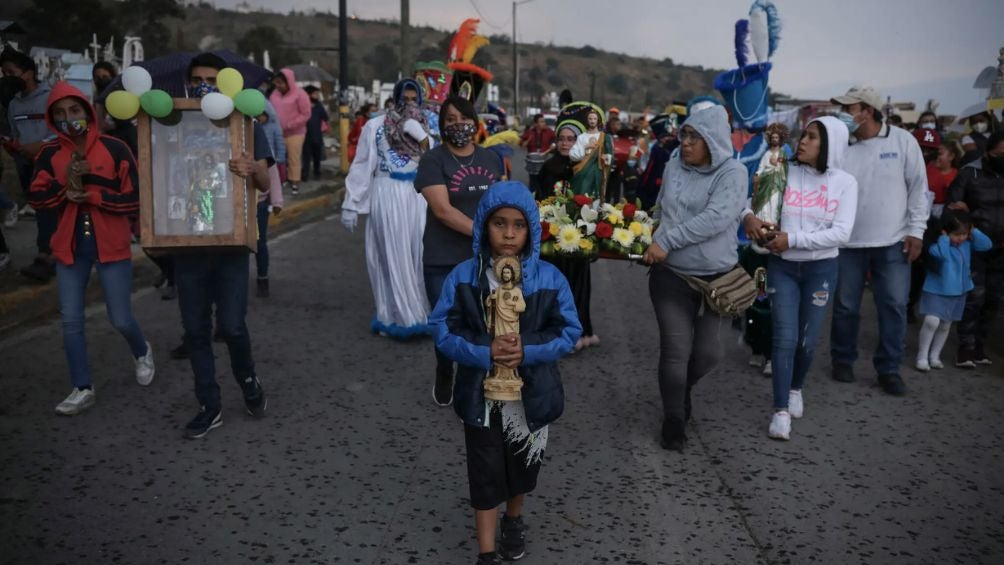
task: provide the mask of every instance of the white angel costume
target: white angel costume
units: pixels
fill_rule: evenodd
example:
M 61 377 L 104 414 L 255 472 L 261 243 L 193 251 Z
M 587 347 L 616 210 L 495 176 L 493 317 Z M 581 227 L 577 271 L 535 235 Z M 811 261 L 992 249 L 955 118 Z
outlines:
M 419 159 L 394 150 L 389 143 L 385 126 L 386 114 L 368 120 L 362 131 L 355 158 L 346 178 L 346 194 L 343 206 L 343 223 L 349 218 L 354 227 L 355 214 L 369 214 L 365 234 L 367 267 L 377 311 L 370 328 L 375 332 L 401 339 L 427 334 L 427 317 L 430 310 L 424 284 L 422 255 L 427 203 L 413 187 Z M 403 126 L 406 132 L 420 142 L 427 138 L 427 133 L 417 121 L 410 120 Z

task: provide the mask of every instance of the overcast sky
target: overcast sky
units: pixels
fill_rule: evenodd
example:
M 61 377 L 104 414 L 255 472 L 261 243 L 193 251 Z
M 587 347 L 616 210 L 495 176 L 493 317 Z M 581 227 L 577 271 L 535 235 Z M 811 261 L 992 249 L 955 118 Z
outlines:
M 897 100 L 911 100 L 922 106 L 929 97 L 941 100 L 941 113 L 954 113 L 979 100 L 977 91 L 971 88 L 977 74 L 986 66 L 995 65 L 998 51 L 1004 44 L 1004 0 L 775 0 L 784 28 L 771 76 L 772 88 L 801 97 L 831 97 L 855 83 L 874 85 Z M 746 17 L 752 0 L 534 0 L 518 8 L 518 35 L 521 42 L 541 41 L 574 46 L 590 45 L 607 50 L 717 68 L 735 67 L 733 40 L 735 20 Z M 482 16 L 481 34 L 511 34 L 512 3 L 507 0 L 411 0 L 411 22 L 454 30 L 464 18 Z M 399 18 L 400 0 L 348 0 L 348 12 L 363 19 Z M 338 0 L 244 0 L 252 6 L 270 6 L 273 10 L 308 9 L 337 12 Z M 234 7 L 243 0 L 211 0 L 218 7 Z

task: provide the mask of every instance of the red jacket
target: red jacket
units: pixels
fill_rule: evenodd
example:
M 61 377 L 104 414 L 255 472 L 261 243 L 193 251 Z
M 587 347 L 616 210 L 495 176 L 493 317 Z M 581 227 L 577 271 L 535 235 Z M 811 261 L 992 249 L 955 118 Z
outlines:
M 59 209 L 59 219 L 56 231 L 50 240 L 54 258 L 64 265 L 71 265 L 74 261 L 76 222 L 79 210 L 91 213 L 97 245 L 99 262 L 104 263 L 131 259 L 131 234 L 129 217 L 139 210 L 138 175 L 134 157 L 126 144 L 120 140 L 100 133 L 94 110 L 82 93 L 66 82 L 58 82 L 53 87 L 48 101 L 46 119 L 50 129 L 58 134 L 58 139 L 42 146 L 35 160 L 35 171 L 28 195 L 29 203 L 35 209 Z M 84 149 L 84 158 L 90 165 L 90 173 L 83 176 L 83 187 L 87 194 L 87 202 L 81 204 L 73 203 L 66 198 L 67 166 L 77 146 L 72 138 L 58 131 L 52 120 L 51 109 L 56 102 L 67 97 L 77 97 L 88 111 L 89 121 Z

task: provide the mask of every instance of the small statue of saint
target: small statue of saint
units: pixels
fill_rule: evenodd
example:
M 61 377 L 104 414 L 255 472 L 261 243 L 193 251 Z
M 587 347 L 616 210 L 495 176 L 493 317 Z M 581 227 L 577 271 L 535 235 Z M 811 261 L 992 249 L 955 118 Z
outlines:
M 518 257 L 507 256 L 496 259 L 494 270 L 495 277 L 499 282 L 499 286 L 489 294 L 486 303 L 489 320 L 489 334 L 495 337 L 520 333 L 519 317 L 527 309 L 521 288 L 517 286 L 521 279 L 521 266 Z M 485 399 L 490 400 L 512 401 L 521 399 L 520 391 L 524 383 L 515 370 L 494 363 L 489 375 L 484 382 Z

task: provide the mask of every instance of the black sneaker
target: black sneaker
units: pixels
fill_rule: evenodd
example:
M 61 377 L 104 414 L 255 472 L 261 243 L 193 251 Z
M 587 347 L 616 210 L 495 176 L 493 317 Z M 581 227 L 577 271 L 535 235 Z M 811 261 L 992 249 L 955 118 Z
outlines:
M 436 404 L 441 407 L 445 407 L 451 405 L 453 398 L 453 389 L 454 379 L 452 366 L 447 370 L 441 370 L 437 371 L 436 379 L 433 392 L 433 397 Z
M 256 296 L 259 298 L 267 298 L 270 296 L 269 283 L 269 278 L 257 278 L 257 291 Z
M 206 409 L 206 407 L 202 407 L 196 417 L 185 426 L 185 437 L 191 439 L 195 439 L 203 437 L 211 430 L 222 425 L 221 412 L 220 408 L 210 409 Z
M 684 423 L 673 419 L 667 419 L 663 421 L 661 437 L 661 445 L 664 449 L 683 452 L 686 443 L 687 437 L 685 432 Z
M 242 387 L 244 390 L 244 400 L 247 411 L 250 416 L 257 418 L 262 418 L 265 414 L 267 407 L 267 398 L 257 376 L 248 378 L 249 384 L 246 380 Z
M 970 348 L 963 346 L 959 346 L 957 353 L 957 359 L 955 364 L 957 368 L 975 369 L 977 362 L 977 352 L 975 348 Z
M 181 344 L 175 348 L 171 350 L 170 357 L 175 360 L 182 360 L 190 358 L 190 351 L 187 342 L 183 340 Z
M 45 283 L 49 281 L 55 274 L 55 267 L 48 261 L 40 257 L 36 257 L 31 264 L 20 271 L 22 275 L 36 282 Z
M 507 561 L 516 561 L 522 558 L 526 555 L 526 550 L 525 533 L 527 528 L 520 517 L 513 518 L 503 515 L 501 523 L 501 533 L 498 554 L 501 559 Z
M 992 365 L 992 360 L 985 354 L 983 344 L 978 344 L 975 349 L 975 353 L 974 360 L 977 365 Z
M 899 374 L 881 374 L 878 377 L 879 384 L 885 393 L 895 396 L 904 396 L 906 393 L 906 389 L 905 384 Z
M 501 561 L 495 552 L 490 552 L 492 553 L 480 554 L 479 555 L 475 565 L 501 565 Z
M 855 377 L 852 366 L 848 364 L 836 363 L 832 367 L 832 377 L 835 381 L 847 383 L 851 383 L 855 381 Z

